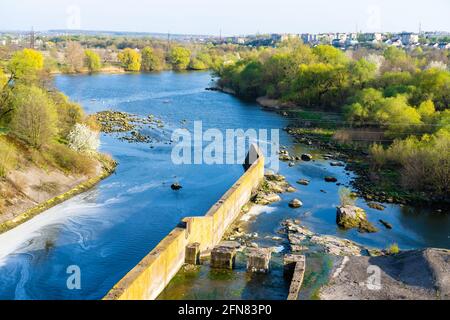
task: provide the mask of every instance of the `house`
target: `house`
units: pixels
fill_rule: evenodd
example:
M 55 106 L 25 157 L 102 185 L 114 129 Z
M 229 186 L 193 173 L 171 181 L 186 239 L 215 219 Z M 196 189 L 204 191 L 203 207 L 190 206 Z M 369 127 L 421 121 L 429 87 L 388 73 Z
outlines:
M 400 39 L 403 45 L 410 45 L 415 44 L 419 42 L 419 35 L 414 33 L 406 32 L 401 32 L 403 33 L 399 34 Z
M 362 39 L 366 42 L 375 42 L 373 43 L 381 42 L 382 40 L 382 34 L 380 33 L 366 33 L 362 34 Z

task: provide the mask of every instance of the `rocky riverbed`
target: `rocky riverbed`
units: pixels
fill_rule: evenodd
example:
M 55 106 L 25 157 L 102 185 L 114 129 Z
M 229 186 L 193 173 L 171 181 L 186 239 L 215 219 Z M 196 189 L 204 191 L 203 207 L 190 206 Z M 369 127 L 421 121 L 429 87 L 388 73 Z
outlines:
M 146 117 L 141 117 L 137 115 L 119 111 L 103 111 L 95 113 L 95 117 L 98 123 L 100 124 L 102 132 L 108 134 L 116 134 L 119 140 L 126 141 L 130 143 L 145 143 L 162 142 L 161 133 L 164 129 L 165 126 L 162 120 L 157 118 L 151 114 Z

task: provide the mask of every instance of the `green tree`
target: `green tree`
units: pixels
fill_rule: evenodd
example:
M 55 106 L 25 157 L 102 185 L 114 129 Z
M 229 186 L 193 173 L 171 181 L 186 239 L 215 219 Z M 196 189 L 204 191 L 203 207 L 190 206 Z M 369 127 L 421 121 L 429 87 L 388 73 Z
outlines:
M 57 115 L 55 106 L 43 90 L 35 86 L 18 86 L 14 91 L 13 103 L 15 106 L 11 123 L 11 127 L 13 134 L 27 143 L 31 146 L 39 149 L 45 145 L 49 144 L 55 136 L 57 132 Z
M 85 50 L 85 64 L 89 71 L 92 72 L 96 72 L 100 70 L 102 65 L 101 64 L 101 60 L 99 55 L 93 51 L 91 50 Z
M 149 47 L 145 47 L 142 51 L 142 59 L 141 70 L 146 72 L 153 71 L 159 71 L 164 69 L 165 61 L 164 52 L 160 49 L 156 49 Z
M 176 70 L 185 70 L 188 66 L 190 62 L 190 59 L 191 53 L 189 49 L 182 47 L 173 47 L 170 52 L 169 59 L 173 69 Z
M 189 68 L 195 70 L 205 70 L 211 67 L 213 63 L 211 56 L 208 53 L 204 52 L 200 52 L 192 58 L 190 64 L 189 63 Z
M 126 48 L 118 54 L 118 58 L 125 70 L 135 72 L 140 71 L 141 67 L 141 56 L 137 51 L 130 48 Z
M 32 49 L 24 49 L 24 50 L 16 52 L 12 57 L 8 64 L 7 68 L 11 75 L 11 77 L 15 82 L 20 81 L 28 81 L 35 80 L 39 71 L 43 69 L 44 65 L 44 59 L 41 53 Z

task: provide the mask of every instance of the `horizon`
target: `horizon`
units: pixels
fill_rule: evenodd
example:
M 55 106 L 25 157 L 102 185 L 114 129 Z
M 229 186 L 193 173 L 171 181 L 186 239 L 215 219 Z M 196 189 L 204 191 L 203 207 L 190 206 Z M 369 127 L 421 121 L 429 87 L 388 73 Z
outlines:
M 71 1 L 63 0 L 56 3 L 49 0 L 35 1 L 28 0 L 16 1 L 9 0 L 0 4 L 0 30 L 9 31 L 24 31 L 32 29 L 42 32 L 53 30 L 67 30 L 105 32 L 178 34 L 187 35 L 230 36 L 277 33 L 284 34 L 343 32 L 388 32 L 395 33 L 405 31 L 418 33 L 419 29 L 430 31 L 450 31 L 450 22 L 445 14 L 450 11 L 450 4 L 444 0 L 430 0 L 425 4 L 418 0 L 410 1 L 402 0 L 393 2 L 386 0 L 364 1 L 348 0 L 337 3 L 325 0 L 307 1 L 279 0 L 275 12 L 273 4 L 266 0 L 241 3 L 237 0 L 230 0 L 226 5 L 216 6 L 207 0 L 196 0 L 186 3 L 181 0 L 148 0 L 144 1 L 130 0 L 127 6 L 131 12 L 127 15 L 118 1 L 110 1 L 100 0 L 93 3 L 86 0 Z M 135 8 L 145 8 L 142 10 L 132 10 Z

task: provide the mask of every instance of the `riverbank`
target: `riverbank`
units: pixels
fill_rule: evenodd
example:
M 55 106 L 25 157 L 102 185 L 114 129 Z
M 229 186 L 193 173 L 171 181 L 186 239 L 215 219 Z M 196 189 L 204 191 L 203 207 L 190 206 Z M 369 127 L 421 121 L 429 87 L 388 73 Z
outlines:
M 96 172 L 93 176 L 65 177 L 68 182 L 66 185 L 61 185 L 60 179 L 65 175 L 56 171 L 50 172 L 41 172 L 49 178 L 44 184 L 47 186 L 54 186 L 44 191 L 45 200 L 37 202 L 30 197 L 24 190 L 17 192 L 16 196 L 20 195 L 28 201 L 24 201 L 20 207 L 20 212 L 5 214 L 0 215 L 0 234 L 8 231 L 31 219 L 36 216 L 45 211 L 67 200 L 92 188 L 101 181 L 109 176 L 115 171 L 116 161 L 104 156 L 98 156 L 96 161 L 98 162 Z M 11 198 L 7 201 L 17 202 L 22 200 Z M 59 181 L 50 181 L 52 176 Z M 40 169 L 34 168 L 35 174 Z M 58 188 L 53 187 L 58 183 Z M 65 191 L 60 193 L 61 189 Z
M 324 153 L 329 155 L 329 159 L 347 162 L 346 170 L 356 172 L 355 178 L 351 183 L 359 196 L 370 202 L 380 202 L 404 205 L 429 206 L 435 209 L 436 213 L 443 213 L 450 212 L 450 199 L 444 195 L 437 195 L 432 190 L 420 191 L 407 190 L 400 183 L 401 174 L 396 166 L 387 166 L 383 168 L 374 168 L 370 161 L 369 154 L 370 141 L 376 142 L 385 138 L 383 132 L 374 129 L 368 130 L 347 129 L 338 125 L 343 119 L 338 115 L 324 111 L 315 112 L 303 109 L 291 103 L 265 97 L 260 97 L 255 100 L 260 106 L 267 110 L 275 111 L 288 118 L 293 118 L 293 123 L 283 129 L 300 143 L 317 148 Z M 237 96 L 235 92 L 231 89 L 216 86 L 210 89 Z

